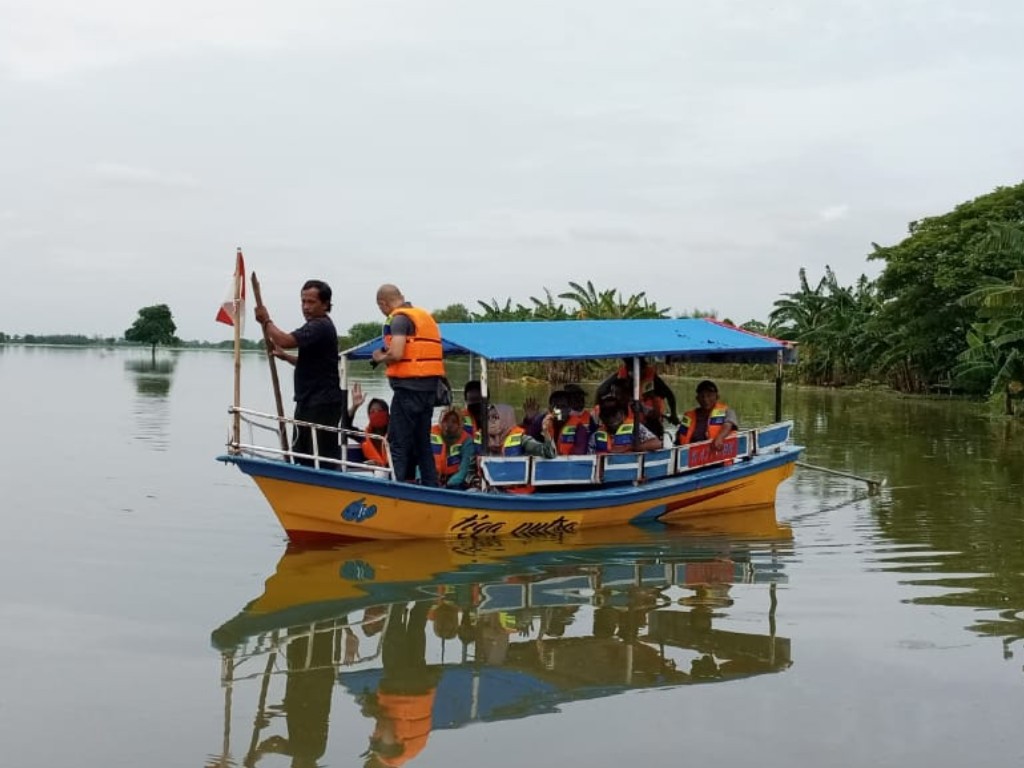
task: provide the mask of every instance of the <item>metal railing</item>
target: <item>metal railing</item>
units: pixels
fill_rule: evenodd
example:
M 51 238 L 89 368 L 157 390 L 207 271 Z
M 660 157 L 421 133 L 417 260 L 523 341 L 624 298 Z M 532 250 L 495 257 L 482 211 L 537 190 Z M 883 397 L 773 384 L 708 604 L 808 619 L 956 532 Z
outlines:
M 755 429 L 739 431 L 727 441 L 731 450 L 721 454 L 709 453 L 710 441 L 649 452 L 635 452 L 552 458 L 487 456 L 480 457 L 478 469 L 484 489 L 523 485 L 550 485 L 599 484 L 628 480 L 640 482 L 667 476 L 675 476 L 733 461 L 745 461 L 756 455 L 780 451 L 790 440 L 793 421 L 785 421 Z M 238 415 L 247 440 L 241 437 L 237 443 L 229 439 L 227 446 L 231 454 L 303 464 L 316 468 L 347 472 L 372 473 L 376 476 L 395 480 L 387 439 L 381 440 L 388 467 L 349 458 L 353 440 L 381 439 L 379 435 L 353 429 L 327 426 L 239 407 L 228 410 L 232 420 Z M 282 430 L 291 430 L 291 435 L 299 428 L 309 429 L 312 441 L 313 453 L 303 453 L 281 447 Z M 335 433 L 340 446 L 340 458 L 320 455 L 320 433 Z M 538 470 L 569 470 L 571 464 L 576 466 L 565 475 Z
M 238 443 L 229 438 L 226 444 L 230 454 L 259 458 L 282 460 L 289 463 L 307 464 L 318 469 L 331 469 L 336 471 L 369 473 L 394 479 L 390 458 L 390 449 L 386 440 L 382 440 L 385 456 L 388 460 L 388 466 L 350 459 L 349 455 L 354 446 L 349 442 L 381 437 L 360 430 L 329 426 L 244 408 L 229 407 L 228 411 L 232 422 L 236 414 L 240 417 L 242 429 Z M 281 448 L 280 437 L 284 428 L 293 435 L 298 428 L 308 429 L 312 440 L 312 454 Z M 334 433 L 339 443 L 340 458 L 322 455 L 320 449 L 320 433 Z

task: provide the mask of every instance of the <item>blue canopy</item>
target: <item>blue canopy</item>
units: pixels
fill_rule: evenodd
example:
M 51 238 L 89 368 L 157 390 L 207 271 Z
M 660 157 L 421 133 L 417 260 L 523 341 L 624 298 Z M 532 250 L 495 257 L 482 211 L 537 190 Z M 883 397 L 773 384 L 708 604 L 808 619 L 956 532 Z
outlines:
M 473 354 L 491 361 L 524 361 L 602 359 L 640 356 L 697 362 L 774 363 L 782 350 L 785 363 L 796 360 L 793 344 L 750 332 L 706 318 L 687 319 L 593 320 L 514 322 L 440 323 L 444 354 L 448 356 Z M 383 346 L 382 337 L 378 338 L 345 351 L 345 357 L 351 360 L 369 360 L 373 350 Z

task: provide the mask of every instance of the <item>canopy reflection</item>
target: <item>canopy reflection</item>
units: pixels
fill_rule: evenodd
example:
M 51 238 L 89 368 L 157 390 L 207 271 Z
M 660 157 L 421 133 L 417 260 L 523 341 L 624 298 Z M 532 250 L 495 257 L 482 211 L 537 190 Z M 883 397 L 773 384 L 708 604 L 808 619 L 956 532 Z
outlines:
M 639 689 L 731 680 L 783 671 L 792 665 L 790 640 L 775 635 L 776 584 L 785 580 L 780 558 L 789 552 L 791 535 L 769 508 L 715 519 L 706 529 L 603 529 L 567 540 L 377 541 L 326 550 L 288 549 L 261 595 L 212 633 L 212 644 L 221 652 L 225 707 L 224 745 L 211 765 L 255 765 L 269 753 L 290 755 L 294 766 L 316 765 L 327 749 L 331 700 L 336 685 L 360 704 L 369 738 L 364 765 L 398 766 L 407 763 L 428 746 L 431 731 L 557 712 L 562 704 Z M 246 727 L 248 746 L 232 759 L 231 712 Z M 749 631 L 750 616 L 764 616 L 763 632 L 737 631 L 724 627 L 733 615 L 743 615 L 742 628 Z

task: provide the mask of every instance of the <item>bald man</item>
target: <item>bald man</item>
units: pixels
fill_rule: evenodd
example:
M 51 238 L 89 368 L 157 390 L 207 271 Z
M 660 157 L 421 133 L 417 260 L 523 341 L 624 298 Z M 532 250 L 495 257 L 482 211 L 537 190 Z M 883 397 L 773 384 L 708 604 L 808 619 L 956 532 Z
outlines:
M 387 375 L 393 391 L 388 436 L 392 465 L 397 480 L 413 482 L 418 467 L 422 485 L 437 486 L 438 481 L 430 439 L 433 411 L 440 377 L 445 376 L 440 331 L 430 313 L 407 302 L 398 287 L 392 284 L 383 284 L 377 291 L 377 306 L 387 319 L 383 327 L 384 347 L 373 352 L 373 361 L 387 365 Z

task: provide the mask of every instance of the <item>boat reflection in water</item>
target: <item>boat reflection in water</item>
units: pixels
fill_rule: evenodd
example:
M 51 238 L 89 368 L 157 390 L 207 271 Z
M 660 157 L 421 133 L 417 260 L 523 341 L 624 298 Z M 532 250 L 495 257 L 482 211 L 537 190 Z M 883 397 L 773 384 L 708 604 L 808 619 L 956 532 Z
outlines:
M 555 712 L 566 702 L 610 696 L 633 689 L 722 681 L 785 670 L 792 664 L 790 640 L 775 636 L 775 585 L 785 578 L 780 561 L 789 551 L 791 534 L 770 508 L 708 520 L 708 527 L 600 529 L 568 540 L 469 540 L 373 541 L 335 549 L 288 549 L 262 594 L 211 634 L 213 645 L 221 652 L 225 707 L 224 744 L 210 765 L 256 765 L 267 753 L 289 755 L 293 766 L 316 765 L 326 753 L 332 695 L 337 685 L 360 704 L 370 742 L 362 757 L 365 765 L 399 766 L 410 761 L 427 746 L 431 732 L 483 722 Z M 747 630 L 752 617 L 763 616 L 763 632 L 737 632 L 721 627 L 737 615 Z M 239 722 L 255 723 L 243 742 L 231 739 L 232 707 Z

